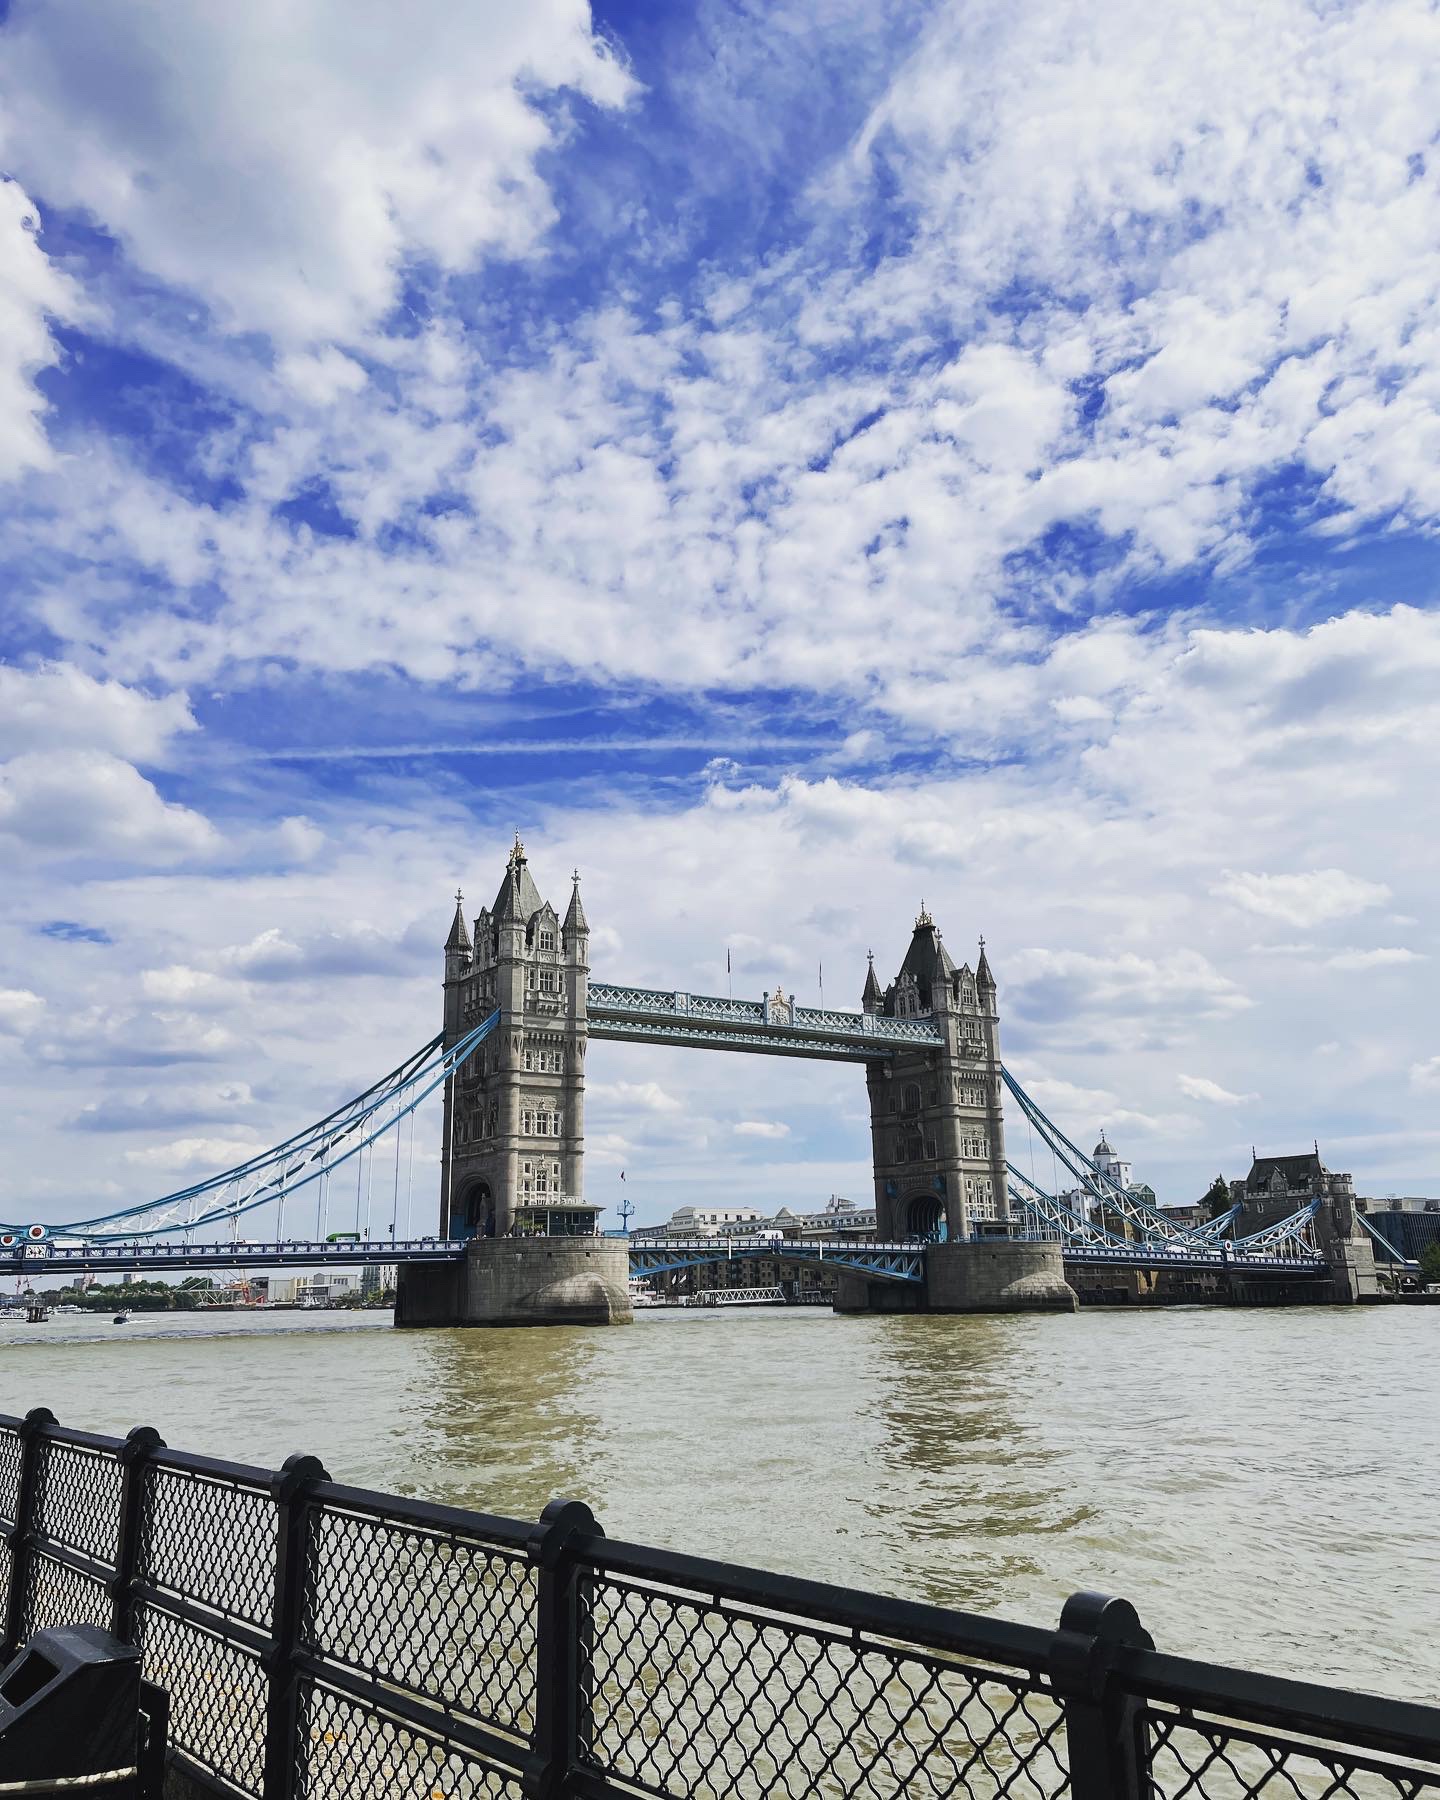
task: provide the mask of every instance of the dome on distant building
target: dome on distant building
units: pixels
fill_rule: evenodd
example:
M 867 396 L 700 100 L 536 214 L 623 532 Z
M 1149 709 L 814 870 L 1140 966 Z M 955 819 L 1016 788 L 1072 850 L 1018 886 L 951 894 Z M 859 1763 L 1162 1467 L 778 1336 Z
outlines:
M 1091 1155 L 1096 1159 L 1103 1157 L 1113 1157 L 1115 1153 L 1108 1141 L 1103 1128 L 1101 1136 Z

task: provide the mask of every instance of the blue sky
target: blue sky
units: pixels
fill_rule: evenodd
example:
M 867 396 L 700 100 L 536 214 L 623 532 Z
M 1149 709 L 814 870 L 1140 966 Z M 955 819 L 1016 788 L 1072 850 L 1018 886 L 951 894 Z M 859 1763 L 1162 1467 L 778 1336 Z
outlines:
M 1434 923 L 1440 356 L 1439 20 L 1428 4 L 1208 3 L 1175 20 L 1131 0 L 646 6 L 263 3 L 243 9 L 14 0 L 0 15 L 0 1033 L 12 1119 L 0 1217 L 47 1219 L 156 1192 L 283 1135 L 433 1031 L 449 894 L 488 895 L 516 827 L 552 895 L 580 865 L 602 974 L 699 990 L 720 983 L 728 944 L 739 983 L 856 1002 L 869 946 L 889 971 L 923 895 L 960 956 L 985 932 L 1000 982 L 1007 1059 L 1073 1136 L 1105 1126 L 1166 1199 L 1312 1138 L 1368 1192 L 1440 1189 Z M 590 1186 L 610 1201 L 622 1166 L 643 1218 L 721 1191 L 804 1205 L 867 1184 L 862 1087 L 845 1072 L 604 1046 L 592 1066 Z

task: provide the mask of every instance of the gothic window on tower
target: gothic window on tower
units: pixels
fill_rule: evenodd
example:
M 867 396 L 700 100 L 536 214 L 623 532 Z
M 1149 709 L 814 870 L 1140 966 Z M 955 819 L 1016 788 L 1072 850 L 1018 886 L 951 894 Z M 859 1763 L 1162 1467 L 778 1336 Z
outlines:
M 916 1082 L 907 1085 L 904 1091 L 903 1110 L 908 1113 L 919 1111 L 920 1106 L 920 1087 Z
M 908 1138 L 906 1146 L 908 1160 L 915 1161 L 921 1160 L 922 1152 L 922 1146 L 920 1137 L 916 1135 Z
M 548 929 L 542 929 L 539 934 L 539 948 L 543 951 L 553 951 L 555 947 L 555 939 L 553 931 Z
M 905 1143 L 902 1137 L 897 1136 L 893 1142 L 893 1161 L 900 1163 L 905 1161 Z
M 936 1160 L 938 1155 L 937 1143 L 934 1138 L 927 1138 L 926 1143 L 926 1155 L 929 1160 Z
M 533 1066 L 533 1053 L 528 1049 L 524 1052 L 523 1059 L 523 1068 L 528 1071 L 532 1070 Z
M 521 1110 L 521 1131 L 523 1135 L 533 1135 L 533 1113 L 528 1107 Z
M 541 991 L 549 993 L 558 992 L 559 986 L 559 975 L 557 970 L 546 968 L 539 970 L 539 986 Z
M 521 1194 L 528 1195 L 533 1194 L 533 1167 L 531 1162 L 526 1161 L 521 1164 L 522 1173 L 521 1186 Z

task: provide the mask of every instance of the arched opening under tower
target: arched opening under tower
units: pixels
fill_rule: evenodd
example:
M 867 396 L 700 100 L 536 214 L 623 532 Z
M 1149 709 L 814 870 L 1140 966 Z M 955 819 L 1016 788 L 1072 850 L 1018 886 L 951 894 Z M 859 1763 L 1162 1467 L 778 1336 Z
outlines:
M 918 1238 L 926 1242 L 940 1242 L 944 1236 L 944 1206 L 939 1196 L 931 1194 L 919 1194 L 910 1198 L 905 1206 L 906 1237 Z
M 452 1233 L 463 1238 L 495 1236 L 495 1211 L 490 1184 L 483 1180 L 474 1180 L 461 1189 L 458 1206 L 452 1219 Z

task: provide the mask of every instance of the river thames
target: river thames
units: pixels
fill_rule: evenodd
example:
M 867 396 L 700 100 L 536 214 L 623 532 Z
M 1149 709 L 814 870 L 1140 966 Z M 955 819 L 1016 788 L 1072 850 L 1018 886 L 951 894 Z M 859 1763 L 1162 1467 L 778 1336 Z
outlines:
M 1430 1701 L 1440 1692 L 1440 1549 L 1439 1312 L 1393 1307 L 976 1318 L 837 1318 L 824 1309 L 641 1313 L 632 1329 L 395 1332 L 387 1314 L 136 1315 L 122 1328 L 101 1317 L 0 1324 L 0 1411 L 47 1405 L 64 1424 L 117 1434 L 138 1422 L 154 1424 L 171 1444 L 275 1467 L 293 1449 L 317 1453 L 337 1480 L 531 1518 L 556 1494 L 588 1501 L 609 1534 L 1038 1623 L 1052 1623 L 1066 1594 L 1087 1586 L 1129 1597 L 1161 1648 Z

